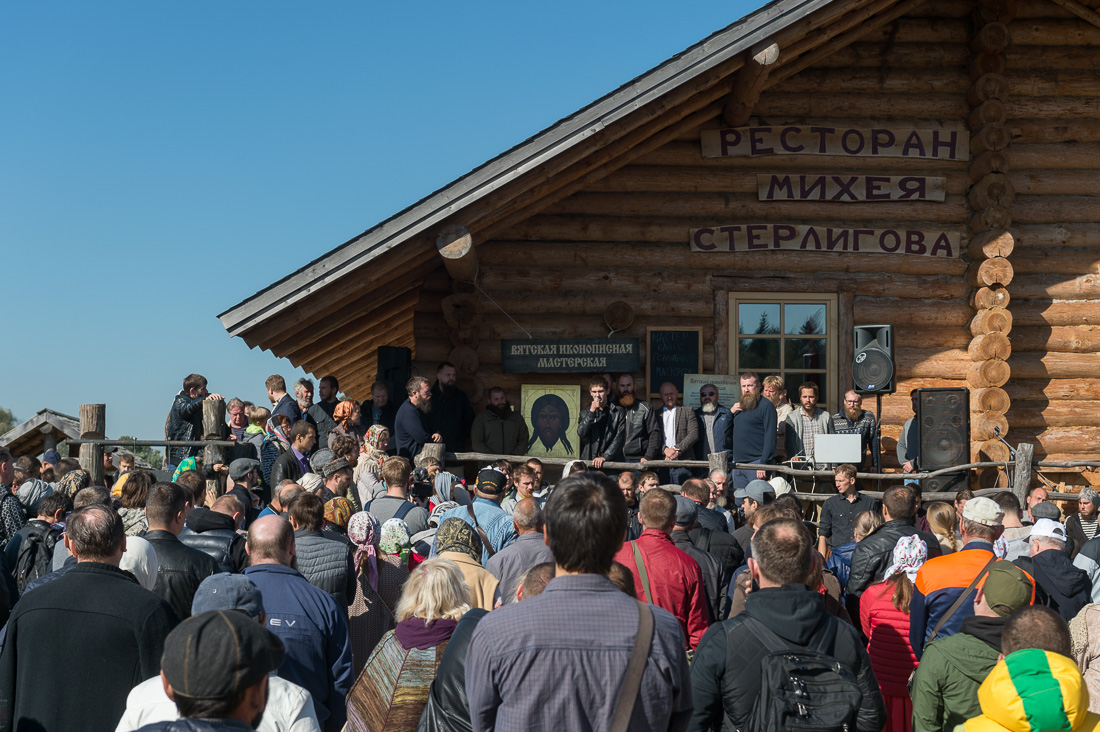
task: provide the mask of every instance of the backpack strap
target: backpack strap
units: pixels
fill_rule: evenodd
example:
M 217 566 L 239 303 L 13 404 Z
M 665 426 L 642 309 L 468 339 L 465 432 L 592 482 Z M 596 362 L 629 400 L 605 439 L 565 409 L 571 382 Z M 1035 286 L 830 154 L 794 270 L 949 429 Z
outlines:
M 640 550 L 636 541 L 631 542 L 636 566 L 642 583 L 644 599 L 647 603 L 652 603 L 652 595 L 648 576 Z
M 925 642 L 925 647 L 934 640 L 944 625 L 953 615 L 965 601 L 971 592 L 990 570 L 993 564 L 998 560 L 994 553 L 987 563 L 975 577 L 968 587 L 961 593 L 953 604 L 943 615 L 933 629 L 932 633 Z
M 762 622 L 748 614 L 743 612 L 744 618 L 742 624 L 750 625 L 756 633 L 756 637 L 769 653 L 777 653 L 792 650 L 790 646 Z
M 469 515 L 475 528 L 479 535 L 483 543 L 483 547 L 487 553 L 489 557 L 494 556 L 496 552 L 491 543 L 487 534 L 480 525 L 476 516 L 472 503 L 466 506 Z
M 413 507 L 415 507 L 413 503 L 407 501 L 394 513 L 394 518 L 402 520 L 406 517 Z
M 639 614 L 638 627 L 632 652 L 612 717 L 608 732 L 627 732 L 640 687 L 654 632 L 654 620 L 652 610 L 646 603 L 637 602 Z

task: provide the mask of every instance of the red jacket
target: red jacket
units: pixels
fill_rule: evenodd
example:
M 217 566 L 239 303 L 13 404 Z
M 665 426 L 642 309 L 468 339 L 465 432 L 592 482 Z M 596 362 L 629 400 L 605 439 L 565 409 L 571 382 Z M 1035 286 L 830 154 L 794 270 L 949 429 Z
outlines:
M 637 596 L 671 612 L 679 621 L 689 648 L 695 649 L 707 629 L 707 614 L 701 570 L 697 562 L 684 552 L 673 545 L 668 535 L 656 529 L 645 529 L 637 541 L 625 543 L 614 559 L 633 571 Z M 636 542 L 639 548 L 649 581 L 651 596 L 645 593 L 641 575 L 637 568 L 633 547 Z
M 897 609 L 892 602 L 894 582 L 883 582 L 870 586 L 859 599 L 860 619 L 864 633 L 869 639 L 867 650 L 871 660 L 871 664 L 883 696 L 908 697 L 906 686 L 909 676 L 918 663 L 909 642 L 910 616 Z

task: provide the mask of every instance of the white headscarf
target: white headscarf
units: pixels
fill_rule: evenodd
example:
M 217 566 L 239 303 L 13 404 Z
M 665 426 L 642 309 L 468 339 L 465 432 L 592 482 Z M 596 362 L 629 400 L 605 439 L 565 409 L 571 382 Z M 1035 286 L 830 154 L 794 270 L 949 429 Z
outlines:
M 143 538 L 135 536 L 126 536 L 126 549 L 121 559 L 120 568 L 133 574 L 141 586 L 148 590 L 153 590 L 159 568 L 159 564 L 156 553 L 152 545 Z

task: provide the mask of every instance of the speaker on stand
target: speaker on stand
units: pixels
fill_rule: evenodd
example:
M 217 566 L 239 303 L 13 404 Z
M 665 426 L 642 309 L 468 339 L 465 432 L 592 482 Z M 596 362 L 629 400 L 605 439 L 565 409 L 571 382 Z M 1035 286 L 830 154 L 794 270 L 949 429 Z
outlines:
M 893 329 L 892 325 L 882 324 L 878 325 L 854 325 L 853 334 L 854 352 L 852 370 L 853 380 L 856 392 L 863 395 L 874 394 L 876 398 L 876 417 L 874 442 L 872 453 L 875 472 L 881 472 L 881 459 L 880 455 L 882 395 L 896 393 Z
M 916 419 L 918 427 L 919 451 L 919 468 L 923 473 L 968 463 L 970 451 L 969 394 L 967 387 L 955 388 L 930 388 L 913 390 L 916 397 Z M 969 484 L 967 471 L 961 471 L 923 480 L 922 491 L 945 492 L 965 488 Z

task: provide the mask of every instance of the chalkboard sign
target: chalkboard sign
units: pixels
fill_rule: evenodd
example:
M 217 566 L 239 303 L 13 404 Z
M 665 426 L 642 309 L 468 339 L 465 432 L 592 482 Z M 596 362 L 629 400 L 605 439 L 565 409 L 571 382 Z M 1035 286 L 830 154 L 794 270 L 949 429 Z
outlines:
M 648 327 L 647 332 L 647 388 L 651 398 L 658 397 L 661 383 L 672 382 L 682 394 L 683 391 L 683 378 L 685 374 L 701 373 L 702 364 L 702 328 L 674 328 Z

